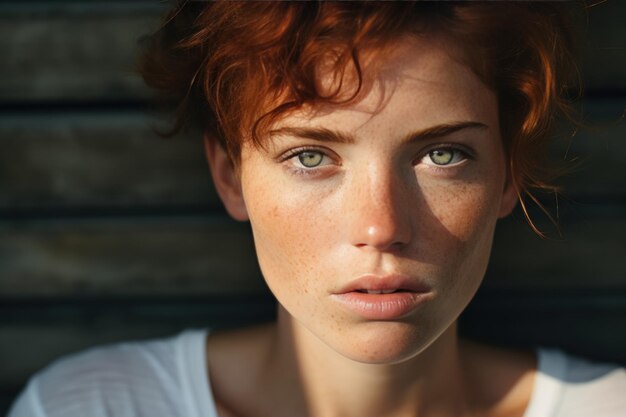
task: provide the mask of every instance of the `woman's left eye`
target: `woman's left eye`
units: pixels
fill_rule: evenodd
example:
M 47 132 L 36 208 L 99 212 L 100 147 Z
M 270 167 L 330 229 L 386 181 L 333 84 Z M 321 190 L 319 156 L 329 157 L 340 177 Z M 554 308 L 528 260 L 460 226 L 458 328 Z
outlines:
M 447 147 L 442 147 L 431 150 L 420 160 L 427 165 L 444 166 L 448 166 L 455 165 L 462 162 L 468 158 L 467 153 L 461 150 L 455 148 Z

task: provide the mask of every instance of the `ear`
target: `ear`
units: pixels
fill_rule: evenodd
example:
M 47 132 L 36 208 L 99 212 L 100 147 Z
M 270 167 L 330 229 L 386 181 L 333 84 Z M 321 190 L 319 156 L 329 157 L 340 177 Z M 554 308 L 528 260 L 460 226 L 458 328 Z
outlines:
M 248 221 L 248 215 L 243 196 L 240 179 L 236 168 L 227 153 L 217 140 L 215 140 L 205 135 L 204 140 L 205 150 L 208 163 L 216 190 L 227 211 L 232 218 L 239 221 Z
M 498 218 L 503 218 L 508 216 L 513 210 L 517 204 L 519 197 L 518 191 L 516 186 L 513 180 L 509 169 L 507 169 L 506 180 L 504 186 Z

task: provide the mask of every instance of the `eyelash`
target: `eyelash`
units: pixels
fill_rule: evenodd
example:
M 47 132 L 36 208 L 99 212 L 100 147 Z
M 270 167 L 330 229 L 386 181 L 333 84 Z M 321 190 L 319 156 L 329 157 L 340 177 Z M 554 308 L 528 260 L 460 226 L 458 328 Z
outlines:
M 432 152 L 438 150 L 457 152 L 461 154 L 463 160 L 449 165 L 437 165 L 436 163 L 428 164 L 430 169 L 443 170 L 449 169 L 458 165 L 467 160 L 475 160 L 472 150 L 462 145 L 456 144 L 439 144 L 421 152 L 413 161 L 413 165 L 418 165 L 422 159 L 426 157 Z M 283 163 L 297 157 L 306 152 L 318 153 L 327 158 L 332 158 L 327 150 L 312 146 L 298 147 L 300 148 L 290 149 L 278 158 L 279 162 Z M 288 168 L 297 175 L 310 176 L 316 175 L 324 165 L 310 168 L 302 166 L 289 165 Z
M 305 152 L 318 153 L 327 158 L 332 158 L 327 150 L 316 147 L 308 146 L 296 148 L 288 151 L 279 158 L 279 162 L 283 163 L 297 157 Z M 318 173 L 321 167 L 320 166 L 309 168 L 302 166 L 288 165 L 288 168 L 293 172 L 298 175 L 312 176 Z
M 429 167 L 437 169 L 448 169 L 458 165 L 462 163 L 466 160 L 475 160 L 474 154 L 472 150 L 465 146 L 458 144 L 439 144 L 427 149 L 419 154 L 419 156 L 414 159 L 413 164 L 415 165 L 419 164 L 421 160 L 429 156 L 431 152 L 438 150 L 457 152 L 460 154 L 463 159 L 461 161 L 447 165 L 441 165 L 437 164 L 432 160 L 432 164 L 428 164 Z

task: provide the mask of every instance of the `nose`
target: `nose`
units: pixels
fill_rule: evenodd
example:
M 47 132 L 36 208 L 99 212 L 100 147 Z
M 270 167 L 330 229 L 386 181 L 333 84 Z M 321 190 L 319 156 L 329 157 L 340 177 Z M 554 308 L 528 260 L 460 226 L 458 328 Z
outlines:
M 348 228 L 350 236 L 350 241 L 353 246 L 364 249 L 374 249 L 380 251 L 398 250 L 409 243 L 412 237 L 411 206 L 408 186 L 400 173 L 395 173 L 391 170 L 372 167 L 367 174 L 354 179 L 350 186 L 352 192 L 346 193 L 346 210 L 345 215 L 349 223 Z

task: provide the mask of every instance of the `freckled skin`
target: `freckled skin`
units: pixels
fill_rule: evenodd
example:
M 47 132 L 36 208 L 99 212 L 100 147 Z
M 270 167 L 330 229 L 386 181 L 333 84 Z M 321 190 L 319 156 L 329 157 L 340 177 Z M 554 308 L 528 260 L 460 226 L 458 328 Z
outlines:
M 246 144 L 242 149 L 240 175 L 245 207 L 251 223 L 260 265 L 265 279 L 281 305 L 280 315 L 297 327 L 301 327 L 335 351 L 348 358 L 367 363 L 397 363 L 415 357 L 451 326 L 477 290 L 487 266 L 495 224 L 498 218 L 508 214 L 514 205 L 514 194 L 506 182 L 505 159 L 499 131 L 496 96 L 468 68 L 439 48 L 430 47 L 426 44 L 407 41 L 397 52 L 403 60 L 392 60 L 372 89 L 358 103 L 290 114 L 279 122 L 279 126 L 318 127 L 349 133 L 356 139 L 354 143 L 319 143 L 310 139 L 291 137 L 270 137 L 267 151 Z M 406 318 L 393 321 L 367 321 L 340 308 L 329 296 L 336 289 L 367 273 L 395 273 L 405 274 L 428 283 L 432 288 L 432 297 Z M 281 162 L 276 157 L 289 150 L 303 145 L 323 147 L 331 155 L 315 176 L 296 175 L 289 167 L 297 163 L 297 157 Z M 423 162 L 425 149 L 442 144 L 462 144 L 474 150 L 475 156 L 452 168 L 430 166 Z M 400 140 L 409 133 L 436 125 L 460 121 L 481 122 L 487 129 L 468 129 L 448 136 L 407 146 Z

